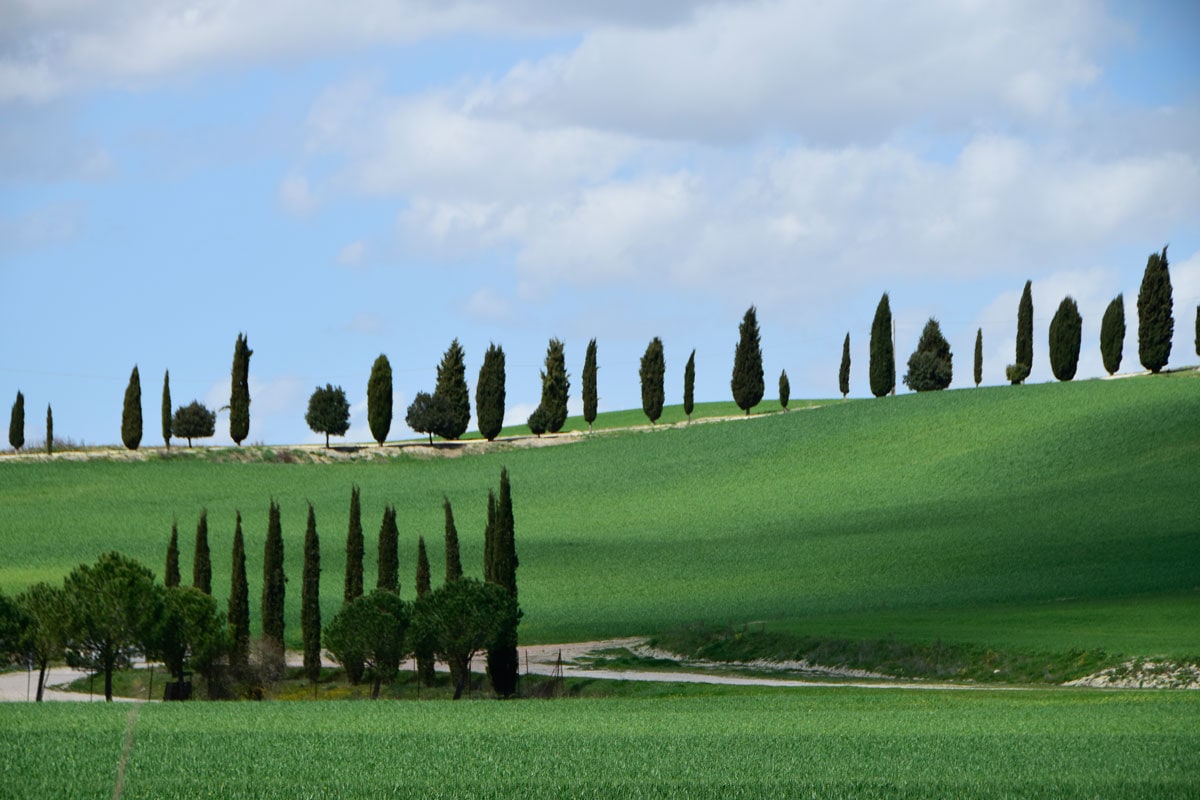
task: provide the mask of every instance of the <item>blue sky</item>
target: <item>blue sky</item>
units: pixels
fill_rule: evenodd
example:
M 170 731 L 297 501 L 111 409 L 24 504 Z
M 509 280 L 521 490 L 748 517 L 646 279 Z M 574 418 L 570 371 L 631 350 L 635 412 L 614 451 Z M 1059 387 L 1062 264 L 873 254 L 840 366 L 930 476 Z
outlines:
M 1198 363 L 1191 337 L 1200 296 L 1200 11 L 1191 3 L 755 3 L 514 0 L 510 2 L 175 2 L 0 1 L 0 398 L 27 397 L 27 440 L 41 439 L 44 407 L 53 404 L 56 435 L 92 444 L 118 442 L 123 390 L 134 363 L 141 372 L 147 444 L 156 444 L 162 373 L 170 368 L 173 400 L 226 404 L 234 340 L 243 331 L 251 343 L 251 443 L 318 442 L 302 421 L 308 396 L 316 385 L 341 384 L 353 405 L 350 440 L 366 440 L 365 388 L 372 361 L 385 352 L 395 370 L 395 437 L 414 393 L 433 387 L 436 365 L 453 337 L 464 343 L 471 390 L 484 350 L 494 340 L 507 351 L 509 420 L 524 420 L 540 396 L 538 373 L 550 336 L 565 340 L 575 411 L 585 343 L 599 340 L 601 410 L 639 406 L 637 363 L 652 336 L 666 343 L 668 401 L 681 398 L 683 363 L 697 349 L 697 399 L 726 400 L 737 324 L 748 305 L 758 305 L 769 391 L 786 368 L 795 398 L 835 396 L 842 337 L 852 336 L 852 394 L 866 395 L 868 329 L 881 292 L 889 291 L 898 326 L 899 374 L 927 318 L 937 316 L 955 351 L 955 387 L 968 386 L 975 330 L 984 330 L 985 383 L 1000 384 L 1013 355 L 1017 299 L 1026 278 L 1033 281 L 1036 325 L 1034 381 L 1050 380 L 1045 333 L 1060 299 L 1073 295 L 1085 317 L 1080 377 L 1099 375 L 1098 322 L 1110 298 L 1124 292 L 1129 330 L 1122 370 L 1137 370 L 1135 298 L 1147 255 L 1168 243 L 1175 297 L 1174 365 Z M 224 414 L 213 443 L 229 442 Z

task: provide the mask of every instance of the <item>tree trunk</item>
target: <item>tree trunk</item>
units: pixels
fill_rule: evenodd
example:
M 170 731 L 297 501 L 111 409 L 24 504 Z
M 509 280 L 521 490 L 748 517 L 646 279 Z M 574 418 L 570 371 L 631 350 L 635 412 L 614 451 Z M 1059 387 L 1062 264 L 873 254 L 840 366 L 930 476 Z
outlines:
M 113 671 L 114 671 L 112 666 L 106 665 L 104 672 L 105 672 L 105 698 L 106 702 L 113 702 L 113 689 L 112 685 Z
M 329 449 L 329 434 L 330 433 L 326 432 L 326 438 L 325 445 L 326 449 Z
M 45 678 L 48 666 L 48 661 L 42 661 L 39 666 L 39 675 L 36 696 L 36 702 L 42 702 L 43 700 L 45 682 Z
M 372 700 L 377 700 L 380 693 L 381 683 L 381 678 L 377 675 L 374 680 L 372 692 L 371 697 Z
M 186 437 L 188 441 L 188 448 L 191 449 L 192 447 L 192 440 L 190 436 Z

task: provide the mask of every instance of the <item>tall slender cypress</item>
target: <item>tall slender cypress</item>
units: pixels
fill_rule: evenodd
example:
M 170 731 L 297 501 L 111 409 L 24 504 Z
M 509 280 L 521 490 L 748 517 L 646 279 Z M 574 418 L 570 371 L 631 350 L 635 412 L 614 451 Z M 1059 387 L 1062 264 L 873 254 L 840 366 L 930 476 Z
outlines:
M 782 370 L 779 380 L 779 401 L 784 411 L 788 411 L 788 403 L 790 399 L 790 383 L 785 370 Z
M 765 390 L 760 335 L 755 306 L 751 306 L 745 313 L 743 320 L 739 325 L 739 341 L 735 348 L 731 385 L 733 397 L 738 406 L 749 415 L 751 409 L 761 401 Z
M 869 373 L 871 393 L 876 397 L 883 397 L 892 392 L 895 386 L 895 357 L 889 295 L 885 292 L 882 296 L 875 313 L 871 330 L 869 349 L 870 354 Z
M 456 337 L 450 345 L 437 369 L 437 379 L 433 396 L 445 401 L 447 408 L 447 414 L 444 420 L 444 429 L 435 432 L 449 440 L 459 439 L 466 430 L 470 419 L 470 398 L 465 378 L 465 353 Z
M 1031 289 L 1031 281 L 1027 280 L 1019 302 L 1016 340 L 1015 363 L 1009 366 L 1005 372 L 1012 385 L 1022 384 L 1031 373 L 1033 360 L 1033 307 Z
M 662 340 L 658 337 L 654 337 L 649 344 L 641 360 L 639 370 L 643 410 L 653 425 L 661 415 L 665 399 L 664 391 L 665 361 Z
M 368 417 L 369 425 L 373 439 L 381 446 L 389 435 L 393 414 L 393 375 L 387 355 L 379 354 L 372 367 L 367 387 Z
M 1059 381 L 1071 381 L 1076 374 L 1081 342 L 1082 319 L 1075 300 L 1069 296 L 1062 301 L 1051 322 L 1049 330 L 1049 352 L 1052 372 Z
M 590 432 L 597 415 L 598 403 L 597 370 L 597 343 L 595 337 L 589 341 L 586 350 L 582 376 L 583 413 Z
M 449 583 L 459 580 L 463 574 L 460 553 L 459 541 L 454 519 L 451 503 L 448 498 L 444 496 L 445 532 L 445 555 L 446 569 L 445 582 Z
M 248 382 L 249 361 L 253 351 L 249 349 L 246 335 L 240 332 L 236 340 L 231 375 L 230 424 L 230 436 L 238 446 L 248 436 L 250 420 L 250 398 Z
M 1114 374 L 1119 370 L 1123 355 L 1123 347 L 1126 331 L 1123 294 L 1118 294 L 1109 304 L 1102 318 L 1100 336 L 1100 347 L 1103 363 L 1106 370 L 1110 375 Z
M 170 539 L 167 550 L 164 574 L 164 586 L 169 587 L 178 587 L 181 580 L 179 565 L 178 533 L 177 522 L 173 520 Z
M 207 514 L 206 509 L 202 509 L 196 531 L 193 567 L 193 586 L 208 595 L 212 595 L 212 570 L 208 535 Z
M 476 387 L 476 418 L 480 433 L 487 441 L 493 441 L 502 430 L 505 410 L 506 392 L 505 356 L 502 348 L 490 342 L 481 366 Z
M 53 449 L 54 437 L 52 408 L 49 403 L 47 407 L 46 426 L 46 441 L 45 443 L 47 455 L 53 455 Z
M 495 504 L 491 553 L 491 573 L 490 581 L 505 588 L 515 600 L 518 596 L 516 573 L 519 563 L 515 548 L 514 521 L 511 486 L 506 467 L 501 469 L 500 492 Z M 516 691 L 519 668 L 517 648 L 518 640 L 516 619 L 513 626 L 498 633 L 497 640 L 488 648 L 487 671 L 493 687 L 499 696 L 508 697 Z
M 495 577 L 494 563 L 495 559 L 496 519 L 496 499 L 494 491 L 489 488 L 484 536 L 484 562 L 483 573 L 485 582 L 495 582 Z
M 839 389 L 845 401 L 849 391 L 849 385 L 851 361 L 850 350 L 850 336 L 848 331 L 844 340 L 841 361 L 839 369 Z
M 161 408 L 161 431 L 165 448 L 170 450 L 170 441 L 173 434 L 172 423 L 173 417 L 169 378 L 169 370 L 164 372 Z
M 425 597 L 432 591 L 431 580 L 431 572 L 426 547 L 423 536 L 419 536 L 415 578 L 416 593 L 418 598 Z M 417 663 L 417 671 L 420 682 L 428 687 L 435 684 L 435 664 L 432 650 L 427 647 L 427 643 L 418 642 L 415 647 L 414 657 Z
M 346 549 L 346 558 L 344 582 L 344 603 L 349 603 L 363 594 L 363 581 L 364 539 L 361 518 L 361 498 L 359 486 L 352 486 Z
M 142 436 L 142 418 L 140 378 L 136 364 L 132 371 L 124 396 L 121 433 L 124 446 L 131 450 L 138 450 Z
M 315 683 L 319 679 L 321 663 L 320 551 L 314 507 L 309 502 L 307 524 L 304 543 L 304 560 L 301 599 L 301 627 L 303 647 L 303 663 L 304 673 L 311 683 Z
M 974 365 L 973 376 L 976 387 L 980 385 L 982 381 L 983 353 L 982 329 L 978 328 L 977 333 L 974 350 Z
M 689 423 L 694 409 L 695 360 L 695 349 L 693 349 L 685 366 L 684 377 L 683 409 Z
M 236 669 L 243 669 L 248 665 L 250 641 L 250 620 L 249 597 L 244 540 L 240 511 L 237 510 L 231 562 L 232 576 L 227 618 L 230 631 L 230 649 L 229 654 L 230 664 Z
M 286 578 L 284 570 L 284 544 L 282 536 L 280 506 L 272 499 L 270 504 L 268 530 L 264 550 L 264 568 L 261 610 L 262 638 L 278 649 L 278 656 L 283 656 L 285 625 L 284 613 L 286 590 Z
M 380 529 L 378 551 L 378 569 L 377 588 L 398 593 L 400 589 L 399 578 L 398 533 L 395 506 L 389 505 L 385 507 Z
M 13 405 L 10 418 L 9 439 L 10 444 L 15 450 L 19 451 L 24 445 L 24 398 L 22 393 L 18 390 L 15 401 Z
M 545 370 L 541 373 L 542 383 L 541 403 L 535 413 L 541 412 L 545 425 L 545 430 L 554 434 L 561 430 L 567 418 L 567 409 L 570 383 L 565 363 L 565 349 L 563 343 L 556 338 L 552 338 L 549 343 L 545 360 Z
M 1137 301 L 1139 320 L 1138 332 L 1139 348 L 1139 359 L 1144 367 L 1154 373 L 1159 373 L 1168 362 L 1171 349 L 1174 323 L 1172 314 L 1173 306 L 1172 291 L 1166 245 L 1160 253 L 1152 253 L 1148 259 Z

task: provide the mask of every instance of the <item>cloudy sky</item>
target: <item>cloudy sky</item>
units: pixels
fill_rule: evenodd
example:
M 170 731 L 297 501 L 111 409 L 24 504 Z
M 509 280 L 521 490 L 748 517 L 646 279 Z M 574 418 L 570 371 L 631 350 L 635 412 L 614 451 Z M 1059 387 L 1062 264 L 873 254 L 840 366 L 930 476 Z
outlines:
M 464 344 L 471 387 L 489 341 L 507 351 L 509 418 L 523 420 L 539 397 L 539 368 L 550 336 L 565 340 L 575 409 L 586 341 L 598 338 L 601 410 L 639 406 L 637 360 L 653 335 L 665 340 L 668 402 L 680 401 L 684 360 L 696 348 L 698 400 L 726 400 L 738 320 L 751 303 L 759 308 L 769 395 L 786 368 L 795 398 L 835 396 L 843 335 L 852 337 L 852 394 L 866 395 L 868 328 L 881 292 L 889 291 L 898 326 L 898 352 L 903 362 L 929 316 L 938 317 L 955 351 L 955 387 L 968 386 L 975 330 L 983 328 L 986 384 L 1002 383 L 1014 347 L 1017 298 L 1026 279 L 1034 281 L 1036 381 L 1050 380 L 1045 333 L 1059 300 L 1073 295 L 1085 318 L 1080 377 L 1099 375 L 1098 323 L 1108 301 L 1124 292 L 1130 331 L 1122 370 L 1137 370 L 1135 299 L 1147 256 L 1169 242 L 1177 327 L 1171 365 L 1198 363 L 1191 337 L 1200 296 L 1200 8 L 1189 2 L 713 2 L 674 0 L 375 1 L 0 0 L 0 393 L 6 408 L 19 388 L 27 397 L 27 439 L 41 439 L 45 404 L 53 404 L 56 435 L 92 444 L 119 442 L 122 395 L 132 366 L 141 369 L 147 444 L 156 443 L 163 370 L 170 369 L 173 400 L 226 404 L 234 339 L 246 331 L 251 345 L 251 442 L 318 441 L 302 421 L 309 393 L 326 382 L 343 385 L 353 406 L 351 439 L 366 439 L 365 392 L 371 362 L 384 352 L 394 366 L 398 427 L 415 392 L 432 389 L 437 361 L 455 336 Z M 228 442 L 227 414 L 221 415 L 215 443 Z

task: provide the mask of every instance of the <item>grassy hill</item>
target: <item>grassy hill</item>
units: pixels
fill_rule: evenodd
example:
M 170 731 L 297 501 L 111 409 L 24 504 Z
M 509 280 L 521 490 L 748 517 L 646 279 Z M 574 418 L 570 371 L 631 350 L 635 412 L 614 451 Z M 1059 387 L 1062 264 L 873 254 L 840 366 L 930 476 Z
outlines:
M 1195 498 L 1200 482 L 1200 374 L 978 389 L 849 402 L 725 423 L 594 435 L 574 445 L 432 459 L 403 456 L 387 461 L 326 464 L 220 463 L 201 460 L 0 462 L 0 589 L 12 592 L 36 580 L 58 581 L 71 567 L 116 548 L 161 571 L 172 516 L 179 517 L 185 581 L 190 573 L 192 535 L 200 508 L 207 507 L 218 597 L 227 593 L 234 510 L 243 512 L 255 614 L 269 498 L 282 504 L 289 584 L 288 639 L 298 641 L 299 580 L 306 500 L 315 504 L 322 544 L 324 618 L 340 605 L 350 486 L 361 486 L 368 543 L 367 584 L 374 583 L 374 541 L 384 503 L 395 503 L 400 515 L 403 594 L 411 596 L 417 534 L 426 536 L 435 577 L 441 574 L 442 494 L 453 500 L 468 573 L 480 574 L 486 494 L 506 464 L 513 480 L 524 640 L 551 641 L 651 633 L 696 623 L 739 626 L 752 621 L 792 633 L 953 641 L 1031 648 L 1102 648 L 1111 652 L 1192 656 L 1200 654 L 1200 523 Z

